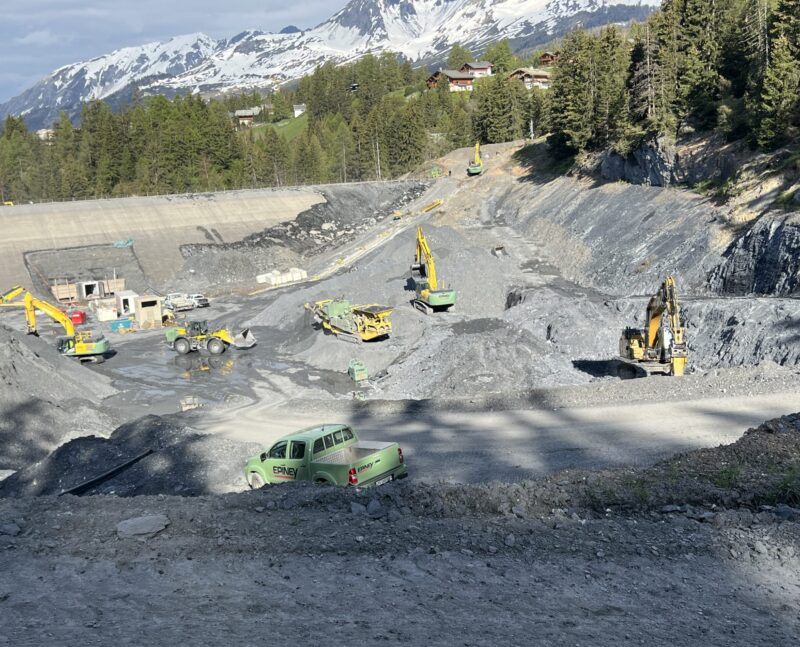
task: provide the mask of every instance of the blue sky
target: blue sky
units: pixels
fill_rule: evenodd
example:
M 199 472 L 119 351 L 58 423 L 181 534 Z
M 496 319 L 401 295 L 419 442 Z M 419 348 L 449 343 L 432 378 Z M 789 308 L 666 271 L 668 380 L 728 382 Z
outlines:
M 290 23 L 302 28 L 314 26 L 325 20 L 346 4 L 346 0 L 307 0 L 297 3 L 279 0 L 1 0 L 0 5 L 0 103 L 18 94 L 58 67 L 102 55 L 122 47 L 138 45 L 183 34 L 202 32 L 214 38 L 227 38 L 247 29 L 278 31 Z

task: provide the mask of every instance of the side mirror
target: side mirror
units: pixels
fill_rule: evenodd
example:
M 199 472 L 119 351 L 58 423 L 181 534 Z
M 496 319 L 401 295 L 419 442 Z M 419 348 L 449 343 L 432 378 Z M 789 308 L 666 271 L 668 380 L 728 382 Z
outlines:
M 261 454 L 260 457 L 261 462 L 265 462 L 267 459 L 267 453 L 265 452 Z

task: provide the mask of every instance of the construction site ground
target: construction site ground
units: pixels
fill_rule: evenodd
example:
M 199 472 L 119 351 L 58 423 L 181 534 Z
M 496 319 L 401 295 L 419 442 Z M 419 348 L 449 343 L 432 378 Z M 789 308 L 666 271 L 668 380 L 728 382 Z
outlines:
M 791 293 L 742 298 L 724 293 L 715 278 L 737 233 L 721 207 L 688 192 L 547 175 L 518 144 L 487 147 L 484 176 L 465 178 L 466 149 L 437 162 L 445 175 L 437 181 L 320 190 L 326 197 L 298 217 L 237 242 L 188 243 L 172 280 L 160 266 L 159 286 L 179 291 L 187 280 L 215 295 L 210 309 L 190 314 L 236 330 L 249 326 L 259 343 L 250 350 L 176 356 L 158 330 L 119 335 L 100 323 L 117 353 L 103 364 L 85 369 L 57 356 L 48 337 L 28 338 L 19 311 L 0 312 L 0 471 L 0 606 L 0 644 L 164 644 L 192 636 L 193 644 L 296 642 L 442 644 L 792 644 L 800 624 L 800 424 L 795 416 L 760 426 L 800 410 L 800 302 Z M 349 422 L 365 439 L 398 441 L 406 456 L 411 478 L 373 491 L 289 484 L 249 493 L 241 471 L 245 460 L 285 433 L 321 422 Z M 624 326 L 642 325 L 647 300 L 667 274 L 676 276 L 686 319 L 691 369 L 685 377 L 619 380 L 618 337 Z M 354 345 L 323 333 L 303 304 L 343 296 L 355 303 L 393 306 L 394 334 L 386 341 Z M 423 224 L 442 279 L 459 292 L 455 312 L 426 316 L 413 308 L 407 282 L 418 224 Z M 289 262 L 308 270 L 309 281 L 271 290 L 254 283 L 256 265 Z M 136 464 L 77 496 L 55 496 L 138 456 Z M 150 532 L 128 537 L 119 522 L 154 515 Z M 346 373 L 349 361 L 358 358 L 368 366 L 370 381 L 356 386 Z M 203 406 L 180 414 L 179 402 L 196 397 Z M 443 205 L 422 214 L 435 199 Z

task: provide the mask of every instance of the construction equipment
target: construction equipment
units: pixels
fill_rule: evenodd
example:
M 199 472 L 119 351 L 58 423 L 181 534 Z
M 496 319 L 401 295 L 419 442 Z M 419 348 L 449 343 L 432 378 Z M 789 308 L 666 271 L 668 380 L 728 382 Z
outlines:
M 431 202 L 423 207 L 420 211 L 420 213 L 429 213 L 443 204 L 443 199 L 436 199 Z
M 0 295 L 0 304 L 8 303 L 12 301 L 26 290 L 20 286 L 16 286 L 4 294 Z
M 475 148 L 475 152 L 474 157 L 472 161 L 467 168 L 467 172 L 468 176 L 478 176 L 483 172 L 484 168 L 484 164 L 480 154 L 480 143 L 476 141 Z
M 324 329 L 344 340 L 358 342 L 377 340 L 387 338 L 392 331 L 392 325 L 388 318 L 394 309 L 390 307 L 372 304 L 366 305 L 352 305 L 349 301 L 342 299 L 329 299 L 311 303 L 306 303 L 304 307 L 315 315 Z
M 235 336 L 226 328 L 222 328 L 215 330 L 210 330 L 208 321 L 192 321 L 183 326 L 178 326 L 164 331 L 167 342 L 172 349 L 182 355 L 201 350 L 206 350 L 213 355 L 219 355 L 223 353 L 231 346 L 240 349 L 248 349 L 256 344 L 256 340 L 249 328 L 245 328 Z
M 102 335 L 94 336 L 91 331 L 84 331 L 76 332 L 74 324 L 67 314 L 48 302 L 38 299 L 28 292 L 21 288 L 15 288 L 0 297 L 0 306 L 24 308 L 28 334 L 38 335 L 36 311 L 42 312 L 62 326 L 66 335 L 58 337 L 57 348 L 62 355 L 78 359 L 81 363 L 102 363 L 110 350 L 110 345 L 107 339 Z M 12 300 L 24 292 L 24 301 L 20 302 Z
M 368 380 L 369 379 L 368 370 L 364 362 L 358 359 L 352 359 L 349 364 L 347 373 L 352 380 L 357 383 Z
M 420 225 L 417 230 L 416 242 L 415 261 L 411 266 L 411 277 L 417 297 L 412 301 L 413 306 L 425 314 L 448 311 L 456 304 L 456 291 L 439 285 L 437 277 L 435 262 L 428 243 Z
M 634 377 L 638 370 L 643 370 L 647 375 L 658 374 L 683 376 L 688 358 L 687 345 L 684 338 L 684 328 L 681 321 L 680 308 L 674 278 L 669 275 L 662 284 L 658 292 L 649 299 L 646 314 L 647 327 L 643 329 L 627 328 L 623 331 L 620 341 L 620 356 L 627 363 L 620 368 L 620 377 Z

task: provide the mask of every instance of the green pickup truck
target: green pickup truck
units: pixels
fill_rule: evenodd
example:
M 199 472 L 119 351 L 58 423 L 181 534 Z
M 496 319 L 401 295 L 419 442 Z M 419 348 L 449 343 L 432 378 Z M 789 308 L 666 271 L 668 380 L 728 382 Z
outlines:
M 397 443 L 360 441 L 353 430 L 346 425 L 335 424 L 311 427 L 280 438 L 266 451 L 250 459 L 245 466 L 245 477 L 251 488 L 256 489 L 265 485 L 304 480 L 335 485 L 354 485 L 363 487 L 377 485 L 408 476 L 401 447 Z

